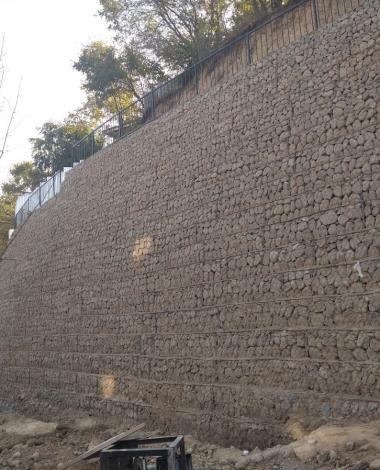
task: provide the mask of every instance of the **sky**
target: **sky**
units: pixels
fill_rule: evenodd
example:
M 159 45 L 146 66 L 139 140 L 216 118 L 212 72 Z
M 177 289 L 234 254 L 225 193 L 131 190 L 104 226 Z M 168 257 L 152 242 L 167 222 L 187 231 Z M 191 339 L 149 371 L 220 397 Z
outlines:
M 97 14 L 99 7 L 98 0 L 0 0 L 0 35 L 5 35 L 5 45 L 7 73 L 5 87 L 6 97 L 12 102 L 17 94 L 18 85 L 21 79 L 21 93 L 14 127 L 9 144 L 9 151 L 0 161 L 0 184 L 9 177 L 9 169 L 14 163 L 31 159 L 31 150 L 29 138 L 37 136 L 37 128 L 47 121 L 60 121 L 69 113 L 81 105 L 84 100 L 84 93 L 81 89 L 82 75 L 73 69 L 72 65 L 79 55 L 81 47 L 94 40 L 110 40 L 111 34 L 107 29 L 106 24 Z M 4 111 L 0 115 L 0 130 L 4 125 Z

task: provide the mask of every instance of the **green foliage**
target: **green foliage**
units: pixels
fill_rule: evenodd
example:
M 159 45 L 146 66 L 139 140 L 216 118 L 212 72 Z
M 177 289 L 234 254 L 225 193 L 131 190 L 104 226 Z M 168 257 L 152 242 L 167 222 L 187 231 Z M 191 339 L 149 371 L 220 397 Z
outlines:
M 9 229 L 11 229 L 13 225 L 16 196 L 12 194 L 4 194 L 0 196 L 0 256 L 3 254 L 7 246 Z
M 74 65 L 75 69 L 85 74 L 85 80 L 83 87 L 89 94 L 94 96 L 96 104 L 101 106 L 109 100 L 113 100 L 117 110 L 120 106 L 121 95 L 125 89 L 124 79 L 125 75 L 121 65 L 117 59 L 113 46 L 98 41 L 84 47 L 78 60 Z
M 3 193 L 0 197 L 0 257 L 6 248 L 8 239 L 8 232 L 13 227 L 13 223 L 15 212 L 15 205 L 17 196 L 24 192 L 34 190 L 44 178 L 44 174 L 29 161 L 25 161 L 14 165 L 10 170 L 11 177 L 8 182 L 4 183 L 1 188 Z
M 227 35 L 233 0 L 100 0 L 101 7 L 100 14 L 108 23 L 110 28 L 116 32 L 116 40 L 118 44 L 127 44 L 138 48 L 145 57 L 152 57 L 160 64 L 165 66 L 172 71 L 177 71 L 197 61 L 220 43 Z
M 257 23 L 264 18 L 270 16 L 273 12 L 291 4 L 296 3 L 297 0 L 236 0 L 234 12 L 234 29 L 240 29 L 243 27 L 251 26 Z
M 235 13 L 237 17 L 241 15 L 242 16 L 248 15 L 255 16 L 261 16 L 266 13 L 272 11 L 277 8 L 281 7 L 282 3 L 282 0 L 238 0 L 235 5 Z
M 16 164 L 10 170 L 11 177 L 1 188 L 3 193 L 0 197 L 0 256 L 7 247 L 8 232 L 13 225 L 15 205 L 17 196 L 26 191 L 31 191 L 50 175 L 64 166 L 72 166 L 72 145 L 92 131 L 90 124 L 81 120 L 77 115 L 73 114 L 68 117 L 63 123 L 58 123 L 46 122 L 39 130 L 41 135 L 37 138 L 31 139 L 32 145 L 32 149 L 33 161 L 27 161 Z
M 71 116 L 62 123 L 45 122 L 39 130 L 40 137 L 30 139 L 32 146 L 32 155 L 35 167 L 47 177 L 65 166 L 71 166 L 73 162 L 72 159 L 72 146 L 92 131 L 92 126 L 88 123 Z
M 87 94 L 87 107 L 91 114 L 99 117 L 116 112 L 126 107 L 136 98 L 140 100 L 144 93 L 169 77 L 200 60 L 214 49 L 219 47 L 243 28 L 254 24 L 277 9 L 296 0 L 100 0 L 100 16 L 104 18 L 111 30 L 115 33 L 113 45 L 98 41 L 85 46 L 73 67 L 85 75 L 83 87 Z
M 31 139 L 33 162 L 23 162 L 11 168 L 11 179 L 1 187 L 4 194 L 0 198 L 0 253 L 5 249 L 9 230 L 12 226 L 16 196 L 22 192 L 33 189 L 45 178 L 63 167 L 72 165 L 72 146 L 89 134 L 96 123 L 128 106 L 136 99 L 140 100 L 145 92 L 179 71 L 198 61 L 244 28 L 252 26 L 278 9 L 293 3 L 298 0 L 100 0 L 100 14 L 107 22 L 110 29 L 115 32 L 114 42 L 111 46 L 100 41 L 93 42 L 83 48 L 73 68 L 84 74 L 83 87 L 87 94 L 87 103 L 61 123 L 45 122 L 39 130 L 39 136 Z M 0 152 L 0 158 L 5 149 L 5 143 L 10 134 L 10 128 L 17 104 L 16 100 Z M 3 46 L 0 45 L 0 92 L 4 77 L 3 56 Z M 101 135 L 94 141 L 95 149 L 102 147 Z
M 136 98 L 140 100 L 144 90 L 160 80 L 164 79 L 163 71 L 157 63 L 145 57 L 138 51 L 130 47 L 124 47 L 121 54 L 113 46 L 97 41 L 83 48 L 80 57 L 74 65 L 75 69 L 83 73 L 85 77 L 83 87 L 87 92 L 89 99 L 94 98 L 94 104 L 108 112 L 114 113 L 128 106 Z
M 2 185 L 2 192 L 11 195 L 18 195 L 24 192 L 33 190 L 43 180 L 45 176 L 39 169 L 35 167 L 31 161 L 25 161 L 15 165 L 10 169 L 11 179 L 7 182 Z
M 126 45 L 137 48 L 145 57 L 151 57 L 170 72 L 176 72 L 198 61 L 212 50 L 220 46 L 222 42 L 231 37 L 244 26 L 253 25 L 276 10 L 297 0 L 99 0 L 101 7 L 99 13 L 107 22 L 110 29 L 115 32 L 115 45 Z

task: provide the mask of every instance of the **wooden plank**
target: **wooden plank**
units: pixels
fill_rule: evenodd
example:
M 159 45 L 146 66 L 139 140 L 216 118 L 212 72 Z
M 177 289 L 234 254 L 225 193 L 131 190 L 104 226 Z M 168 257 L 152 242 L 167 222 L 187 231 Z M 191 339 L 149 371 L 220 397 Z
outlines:
M 101 451 L 106 448 L 135 433 L 139 431 L 144 428 L 145 424 L 146 423 L 142 423 L 129 430 L 111 438 L 99 444 L 93 448 L 74 459 L 62 467 L 62 470 L 66 469 L 73 465 L 82 461 L 98 457 Z

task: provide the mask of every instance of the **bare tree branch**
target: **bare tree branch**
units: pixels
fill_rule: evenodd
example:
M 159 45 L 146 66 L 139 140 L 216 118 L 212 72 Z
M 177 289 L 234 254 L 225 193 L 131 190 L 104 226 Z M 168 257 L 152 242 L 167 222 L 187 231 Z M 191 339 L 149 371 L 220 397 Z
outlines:
M 7 148 L 7 143 L 11 135 L 13 128 L 12 128 L 15 118 L 19 100 L 20 96 L 21 86 L 21 79 L 20 81 L 15 101 L 12 105 L 10 100 L 4 97 L 5 96 L 0 97 L 2 103 L 6 104 L 10 111 L 0 109 L 0 114 L 2 111 L 8 115 L 9 111 L 9 120 L 4 119 L 6 126 L 4 135 L 0 137 L 0 160 L 6 152 Z M 3 88 L 6 74 L 6 68 L 4 59 L 5 53 L 5 35 L 3 34 L 1 38 L 0 49 L 0 93 Z
M 7 126 L 3 140 L 1 145 L 0 154 L 0 159 L 3 157 L 6 151 L 7 145 L 8 140 L 11 134 L 12 129 L 12 125 L 14 121 L 19 100 L 21 91 L 21 79 L 20 81 L 18 89 L 18 90 L 14 104 L 11 110 L 10 118 L 9 118 Z
M 4 56 L 5 39 L 5 35 L 3 34 L 1 39 L 0 54 L 0 91 L 1 91 L 4 81 L 5 75 Z

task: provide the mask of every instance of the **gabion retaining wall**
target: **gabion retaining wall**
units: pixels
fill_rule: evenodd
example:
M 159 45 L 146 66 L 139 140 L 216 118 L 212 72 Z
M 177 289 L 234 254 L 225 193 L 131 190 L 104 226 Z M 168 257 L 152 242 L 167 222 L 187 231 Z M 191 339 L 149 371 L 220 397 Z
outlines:
M 279 424 L 295 414 L 328 419 L 341 416 L 380 417 L 380 270 L 379 266 L 380 184 L 378 69 L 380 55 L 379 14 L 376 1 L 371 1 L 333 24 L 251 65 L 203 95 L 197 97 L 77 166 L 67 177 L 59 195 L 36 212 L 16 234 L 0 265 L 0 404 L 33 409 L 73 407 L 140 420 L 177 432 L 190 431 L 214 441 L 242 444 L 268 442 Z

